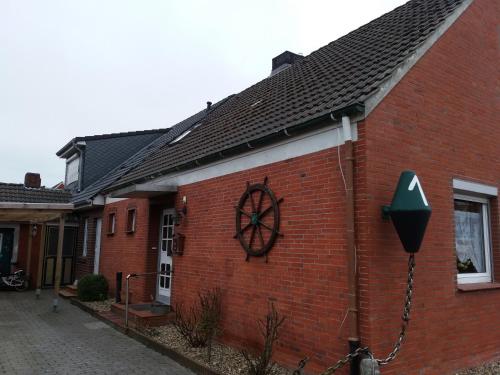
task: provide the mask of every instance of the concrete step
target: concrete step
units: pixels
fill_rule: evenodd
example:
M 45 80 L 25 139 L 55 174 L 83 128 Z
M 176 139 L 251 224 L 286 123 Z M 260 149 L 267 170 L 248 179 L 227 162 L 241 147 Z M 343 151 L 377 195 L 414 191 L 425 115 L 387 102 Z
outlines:
M 64 287 L 68 289 L 69 289 L 75 292 L 76 294 L 77 290 L 77 286 L 73 284 L 71 284 Z
M 170 311 L 170 307 L 165 305 L 157 306 L 151 310 L 151 303 L 141 303 L 129 305 L 129 324 L 146 327 L 159 326 L 164 325 L 172 321 L 174 317 L 174 313 Z M 111 304 L 111 312 L 124 319 L 125 315 L 125 304 L 117 303 Z
M 59 291 L 59 296 L 66 299 L 75 298 L 77 297 L 77 292 L 67 288 L 64 288 Z

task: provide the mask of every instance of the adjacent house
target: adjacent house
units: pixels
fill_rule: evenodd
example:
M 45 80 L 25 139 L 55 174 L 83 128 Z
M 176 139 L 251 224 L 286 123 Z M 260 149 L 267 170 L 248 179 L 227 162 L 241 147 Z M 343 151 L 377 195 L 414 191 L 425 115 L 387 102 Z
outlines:
M 119 176 L 127 171 L 129 160 L 132 156 L 142 155 L 150 149 L 169 133 L 169 129 L 139 131 L 78 137 L 71 140 L 57 152 L 57 156 L 66 160 L 66 169 L 64 185 L 66 190 L 71 192 L 71 201 L 75 208 L 74 213 L 77 217 L 79 230 L 77 245 L 74 252 L 72 282 L 89 273 L 98 273 L 101 230 L 102 224 L 102 211 L 105 203 L 101 190 L 113 182 L 113 176 Z
M 152 300 L 173 306 L 193 303 L 199 291 L 219 287 L 223 292 L 223 340 L 238 347 L 259 344 L 256 320 L 265 315 L 270 300 L 288 318 L 275 355 L 278 362 L 291 367 L 306 355 L 312 359 L 305 370 L 318 373 L 357 346 L 369 346 L 377 358 L 385 358 L 393 348 L 399 334 L 407 275 L 407 256 L 390 222 L 381 216 L 381 207 L 389 203 L 401 170 L 416 170 L 433 213 L 417 261 L 411 322 L 398 357 L 384 368 L 384 373 L 444 374 L 498 357 L 500 307 L 498 275 L 500 267 L 498 205 L 498 128 L 499 46 L 498 31 L 500 4 L 495 0 L 413 0 L 303 58 L 288 52 L 273 60 L 273 74 L 215 107 L 188 129 L 166 143 L 103 189 L 104 205 L 99 272 L 112 281 L 117 274 L 161 272 L 160 276 L 131 280 L 131 299 L 139 303 Z
M 18 269 L 22 269 L 26 272 L 28 284 L 39 288 L 56 286 L 56 275 L 59 274 L 59 285 L 73 283 L 73 256 L 76 246 L 78 224 L 72 214 L 73 206 L 70 202 L 71 194 L 65 190 L 42 187 L 39 173 L 26 173 L 24 184 L 0 183 L 0 275 L 7 275 Z M 59 233 L 60 228 L 64 228 L 64 237 L 61 242 L 62 249 L 59 270 L 56 270 Z M 62 216 L 67 216 L 65 221 L 60 220 Z

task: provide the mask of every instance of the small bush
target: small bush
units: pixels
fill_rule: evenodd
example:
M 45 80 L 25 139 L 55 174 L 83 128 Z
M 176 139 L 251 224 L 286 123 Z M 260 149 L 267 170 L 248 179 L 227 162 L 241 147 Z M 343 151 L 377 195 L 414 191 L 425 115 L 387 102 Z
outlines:
M 174 325 L 178 332 L 184 337 L 191 347 L 207 347 L 207 351 L 209 362 L 211 357 L 212 340 L 221 332 L 219 328 L 220 324 L 222 307 L 221 302 L 221 294 L 220 289 L 216 288 L 203 293 L 199 293 L 198 303 L 187 310 L 183 309 L 183 305 L 177 305 L 175 309 L 175 314 Z
M 98 301 L 105 300 L 108 295 L 108 283 L 104 276 L 90 274 L 85 276 L 80 279 L 77 286 L 77 290 L 78 298 L 82 301 Z
M 247 364 L 247 375 L 268 375 L 273 373 L 274 368 L 274 364 L 272 361 L 273 347 L 276 341 L 278 340 L 280 331 L 285 319 L 276 309 L 273 303 L 270 303 L 268 313 L 266 316 L 265 320 L 259 320 L 258 322 L 260 334 L 261 334 L 264 340 L 263 348 L 260 354 L 254 359 L 245 349 L 241 352 Z

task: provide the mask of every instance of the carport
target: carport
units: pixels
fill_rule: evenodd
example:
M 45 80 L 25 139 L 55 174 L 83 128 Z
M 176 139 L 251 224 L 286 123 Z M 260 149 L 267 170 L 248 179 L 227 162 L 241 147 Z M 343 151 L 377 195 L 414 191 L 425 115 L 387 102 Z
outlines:
M 16 239 L 18 243 L 22 242 L 24 246 L 16 248 L 16 262 L 18 255 L 26 263 L 24 268 L 28 281 L 35 270 L 36 276 L 35 284 L 37 295 L 40 295 L 42 286 L 42 273 L 45 245 L 46 228 L 47 223 L 58 224 L 57 251 L 55 265 L 54 300 L 53 299 L 54 309 L 57 308 L 59 291 L 61 284 L 61 276 L 64 236 L 65 221 L 66 215 L 73 211 L 73 204 L 69 203 L 71 195 L 67 191 L 36 186 L 27 186 L 26 180 L 24 184 L 10 184 L 0 183 L 0 227 L 13 229 L 3 229 L 13 238 L 14 229 L 17 228 Z M 33 245 L 33 239 L 38 232 L 38 245 L 36 250 Z M 15 240 L 12 238 L 10 251 L 12 256 Z M 21 235 L 19 228 L 25 228 L 28 224 L 28 231 L 24 230 Z M 32 265 L 32 256 L 35 263 L 38 258 L 37 264 Z M 0 246 L 0 255 L 3 250 Z

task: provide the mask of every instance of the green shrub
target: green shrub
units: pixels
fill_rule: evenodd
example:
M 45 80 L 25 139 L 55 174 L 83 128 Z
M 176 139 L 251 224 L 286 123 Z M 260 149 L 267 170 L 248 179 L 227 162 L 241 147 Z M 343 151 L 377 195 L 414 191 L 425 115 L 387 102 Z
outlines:
M 77 290 L 78 298 L 82 301 L 98 301 L 105 300 L 108 295 L 108 283 L 104 276 L 100 275 L 89 274 L 85 276 L 80 279 L 77 286 Z

